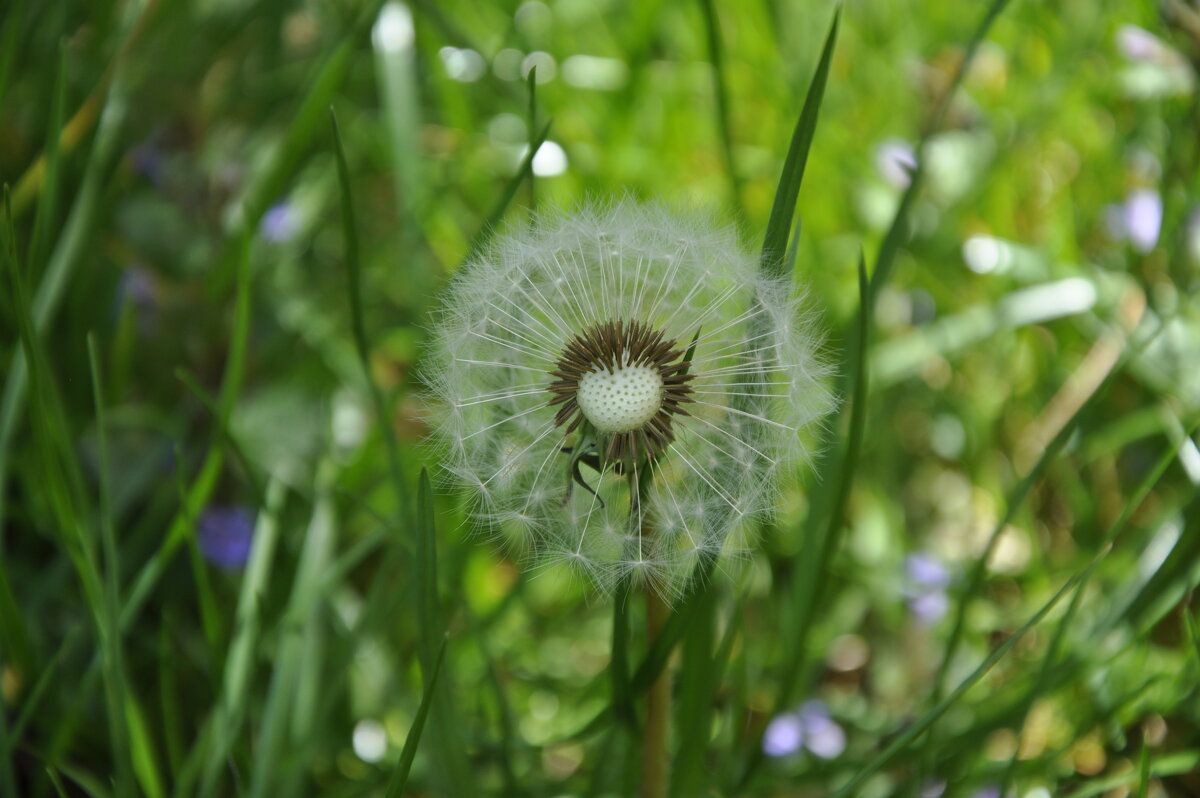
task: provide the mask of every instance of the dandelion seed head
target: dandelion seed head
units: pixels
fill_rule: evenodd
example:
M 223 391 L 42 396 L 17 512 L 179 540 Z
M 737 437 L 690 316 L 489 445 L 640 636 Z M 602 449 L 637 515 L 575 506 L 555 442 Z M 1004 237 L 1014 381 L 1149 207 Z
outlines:
M 700 214 L 681 214 L 660 206 L 627 201 L 539 217 L 534 225 L 496 239 L 493 247 L 456 274 L 434 321 L 424 380 L 429 390 L 434 443 L 448 482 L 464 490 L 477 524 L 513 544 L 537 567 L 563 561 L 607 593 L 624 577 L 647 584 L 669 599 L 681 594 L 696 565 L 708 558 L 732 556 L 750 547 L 757 520 L 770 516 L 782 473 L 811 457 L 804 433 L 831 410 L 827 366 L 816 354 L 818 338 L 789 281 L 763 276 L 753 255 L 740 249 L 735 232 Z

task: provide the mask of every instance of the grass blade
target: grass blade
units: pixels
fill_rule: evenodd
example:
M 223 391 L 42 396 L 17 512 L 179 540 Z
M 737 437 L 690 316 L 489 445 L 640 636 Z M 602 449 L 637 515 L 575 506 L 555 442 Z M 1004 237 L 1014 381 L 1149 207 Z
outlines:
M 632 730 L 636 725 L 636 715 L 633 703 L 634 699 L 630 683 L 628 658 L 629 654 L 630 622 L 628 610 L 630 595 L 630 580 L 626 577 L 621 580 L 613 597 L 613 614 L 610 670 L 611 678 L 612 706 L 616 719 Z
M 699 0 L 703 14 L 709 58 L 712 64 L 713 88 L 715 104 L 714 115 L 721 146 L 731 204 L 743 218 L 745 214 L 741 201 L 741 185 L 734 156 L 731 126 L 731 114 L 725 78 L 725 65 L 720 36 L 720 27 L 713 0 Z M 803 163 L 799 169 L 803 173 Z
M 427 672 L 428 676 L 420 705 L 409 732 L 386 794 L 387 798 L 402 798 L 407 781 L 420 739 L 432 704 L 440 673 L 447 641 L 444 637 L 431 667 Z
M 434 664 L 445 637 L 445 623 L 438 592 L 438 563 L 432 486 L 427 471 L 423 468 L 419 478 L 416 512 L 417 554 L 413 562 L 411 581 L 416 590 L 415 605 L 419 627 L 419 644 L 422 672 L 427 674 L 442 666 Z M 446 675 L 432 697 L 430 730 L 433 740 L 432 756 L 435 767 L 435 777 L 445 793 L 456 795 L 477 795 L 470 775 L 471 769 L 466 757 L 462 737 L 467 726 L 457 718 L 455 695 L 451 688 L 451 673 Z
M 61 172 L 61 150 L 62 132 L 66 101 L 67 51 L 65 45 L 60 44 L 58 72 L 52 101 L 45 155 L 46 171 L 38 197 L 29 260 L 31 269 L 40 271 L 40 266 L 49 247 L 51 231 L 54 227 L 58 209 L 58 195 Z
M 992 0 L 968 42 L 964 56 L 930 120 L 920 137 L 917 147 L 916 167 L 910 171 L 910 180 L 878 252 L 871 278 L 871 304 L 873 308 L 883 286 L 890 276 L 897 254 L 909 236 L 909 218 L 917 196 L 922 186 L 928 154 L 928 142 L 941 126 L 956 92 L 972 63 L 979 47 L 995 20 L 1007 5 L 1008 0 Z
M 348 167 L 336 115 L 330 108 L 330 115 L 336 152 L 348 285 L 349 300 L 354 342 L 366 382 L 374 404 L 379 426 L 382 432 L 386 449 L 390 473 L 399 508 L 400 527 L 406 526 L 411 513 L 407 488 L 389 406 L 382 390 L 374 380 L 370 363 L 370 350 L 367 338 L 362 303 L 361 272 L 357 227 Z
M 677 708 L 676 723 L 678 747 L 672 775 L 671 794 L 683 797 L 703 794 L 713 779 L 706 760 L 711 735 L 714 695 L 720 681 L 722 661 L 715 652 L 717 603 L 715 591 L 706 591 L 698 601 L 696 611 L 687 627 L 682 644 L 682 655 L 677 678 Z
M 784 264 L 793 219 L 809 152 L 814 136 L 836 39 L 840 15 L 840 6 L 834 13 L 817 68 L 811 83 L 791 140 L 766 230 L 760 264 L 763 271 L 773 276 L 783 276 L 785 272 Z
M 272 571 L 272 563 L 279 535 L 279 517 L 286 493 L 282 482 L 274 480 L 267 487 L 267 502 L 256 523 L 250 555 L 243 578 L 235 616 L 235 630 L 227 654 L 219 701 L 214 711 L 204 764 L 202 785 L 199 794 L 204 797 L 217 794 L 220 774 L 239 734 L 245 713 L 261 626 L 261 600 L 266 594 Z
M 1066 611 L 1058 624 L 1055 632 L 1048 645 L 1037 674 L 1022 704 L 1016 728 L 1023 730 L 1028 713 L 1035 700 L 1045 691 L 1052 670 L 1068 630 L 1072 625 L 1082 596 L 1088 580 L 1084 578 L 1077 586 Z M 1112 545 L 1121 534 L 1133 513 L 1139 508 L 1174 460 L 1179 450 L 1182 440 L 1178 440 L 1172 445 L 1168 446 L 1166 452 L 1146 475 L 1125 504 L 1120 514 L 1103 538 L 1102 547 Z M 1021 745 L 1019 741 L 1010 757 L 999 786 L 1001 796 L 1007 794 L 1014 778 Z
M 191 533 L 193 520 L 200 515 L 215 490 L 224 462 L 223 451 L 219 438 L 214 438 L 199 470 L 187 492 L 186 500 L 172 519 L 161 546 L 143 567 L 135 580 L 122 610 L 120 622 L 122 630 L 130 628 L 166 570 L 179 547 L 185 543 Z M 249 237 L 242 237 L 236 288 L 233 331 L 218 398 L 218 428 L 226 427 L 243 383 L 251 317 L 251 273 Z
M 527 110 L 527 129 L 531 135 L 537 128 L 537 120 L 538 116 L 536 95 L 537 75 L 537 68 L 535 64 L 530 70 L 526 78 L 527 95 L 528 99 Z M 536 180 L 532 170 L 528 175 L 528 197 L 529 209 L 532 211 L 536 209 Z M 533 148 L 534 142 L 530 140 L 531 152 L 535 154 L 537 150 Z
M 907 749 L 957 702 L 967 691 L 980 682 L 987 673 L 1034 627 L 1039 623 L 1067 593 L 1075 589 L 1079 583 L 1088 577 L 1104 556 L 1106 551 L 1095 556 L 1088 566 L 1073 576 L 1016 631 L 999 646 L 965 679 L 953 691 L 922 717 L 897 734 L 885 749 L 855 771 L 855 775 L 833 794 L 833 798 L 846 798 L 857 794 L 860 787 L 873 775 Z
M 282 636 L 274 662 L 264 713 L 258 724 L 259 731 L 249 793 L 250 797 L 287 794 L 277 786 L 286 781 L 279 765 L 285 742 L 296 748 L 302 747 L 311 731 L 314 714 L 313 692 L 322 667 L 321 647 L 317 645 L 323 620 L 317 606 L 323 597 L 322 586 L 335 546 L 335 519 L 332 498 L 333 464 L 326 460 L 320 464 L 316 478 L 315 503 L 304 540 L 291 593 L 279 626 Z
M 828 581 L 829 565 L 843 535 L 846 509 L 864 438 L 869 395 L 869 384 L 865 353 L 870 341 L 871 309 L 865 258 L 861 251 L 858 266 L 860 304 L 855 337 L 852 343 L 854 371 L 852 375 L 849 435 L 845 450 L 837 466 L 837 479 L 831 492 L 832 504 L 829 510 L 828 523 L 815 539 L 816 552 L 805 554 L 799 568 L 802 575 L 794 583 L 796 625 L 788 645 L 788 658 L 781 675 L 773 715 L 782 712 L 792 702 L 799 677 L 805 670 L 808 638 Z M 738 785 L 744 788 L 763 759 L 761 734 L 751 736 L 751 747 L 747 754 L 747 761 Z
M 484 224 L 474 238 L 463 263 L 470 263 L 482 252 L 495 234 L 502 218 L 515 197 L 524 181 L 533 179 L 532 164 L 535 155 L 547 139 L 553 120 L 548 120 L 538 135 L 531 143 L 530 148 L 514 176 L 510 179 L 496 205 Z

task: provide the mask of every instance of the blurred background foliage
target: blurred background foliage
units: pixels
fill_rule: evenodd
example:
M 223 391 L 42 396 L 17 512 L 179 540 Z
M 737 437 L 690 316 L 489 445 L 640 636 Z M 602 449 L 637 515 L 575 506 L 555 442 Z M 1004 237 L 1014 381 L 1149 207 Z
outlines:
M 5 0 L 0 21 L 0 175 L 10 188 L 4 291 L 0 291 L 0 446 L 2 737 L 1 792 L 13 795 L 383 795 L 416 717 L 440 627 L 450 631 L 441 680 L 406 790 L 413 795 L 625 795 L 637 778 L 637 746 L 610 721 L 587 724 L 609 705 L 610 607 L 561 573 L 525 574 L 464 526 L 454 495 L 436 497 L 436 571 L 416 507 L 424 430 L 414 367 L 440 287 L 492 224 L 523 225 L 531 210 L 626 194 L 718 210 L 757 249 L 833 7 L 814 0 L 433 2 L 394 3 L 215 0 Z M 853 795 L 1200 795 L 1199 654 L 1192 590 L 1200 574 L 1200 454 L 1190 436 L 1200 405 L 1200 314 L 1194 300 L 1200 256 L 1200 7 L 1190 0 L 1013 0 L 992 24 L 940 120 L 936 116 L 985 9 L 982 5 L 847 0 L 799 204 L 795 272 L 828 334 L 827 353 L 845 375 L 858 301 L 857 253 L 873 263 L 920 158 L 923 180 L 898 228 L 903 245 L 875 306 L 866 435 L 818 614 L 800 638 L 793 593 L 813 544 L 815 501 L 835 483 L 831 456 L 794 481 L 752 561 L 712 585 L 718 665 L 675 662 L 686 706 L 693 672 L 713 681 L 711 723 L 676 730 L 678 795 L 830 795 L 861 774 Z M 1098 569 L 897 756 L 877 757 L 1100 553 Z M 356 355 L 330 106 L 337 112 L 357 214 L 370 384 Z M 510 204 L 503 199 L 546 122 L 549 132 Z M 388 469 L 389 428 L 398 445 L 400 478 Z M 846 419 L 831 424 L 827 451 L 838 452 Z M 371 383 L 383 390 L 387 418 L 375 412 Z

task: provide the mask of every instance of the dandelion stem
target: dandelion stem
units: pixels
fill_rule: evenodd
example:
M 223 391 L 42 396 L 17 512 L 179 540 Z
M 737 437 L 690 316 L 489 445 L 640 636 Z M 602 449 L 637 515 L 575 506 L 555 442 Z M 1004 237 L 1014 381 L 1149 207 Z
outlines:
M 668 757 L 668 721 L 671 711 L 671 689 L 669 668 L 663 668 L 648 690 L 646 702 L 646 718 L 643 741 L 643 763 L 641 793 L 642 798 L 665 798 L 668 793 L 669 780 Z M 669 609 L 652 584 L 646 583 L 647 630 L 648 646 L 652 646 L 661 632 L 669 614 Z

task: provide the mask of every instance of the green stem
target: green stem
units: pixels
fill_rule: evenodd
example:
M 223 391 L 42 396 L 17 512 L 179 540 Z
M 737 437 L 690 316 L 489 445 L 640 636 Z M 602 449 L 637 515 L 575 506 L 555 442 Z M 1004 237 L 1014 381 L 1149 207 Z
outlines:
M 671 697 L 670 670 L 665 667 L 649 688 L 646 701 L 646 718 L 643 741 L 643 763 L 641 793 L 642 798 L 665 798 L 668 794 L 669 780 L 668 737 Z M 669 614 L 669 609 L 652 585 L 646 584 L 647 629 L 648 645 L 652 646 L 660 634 Z

